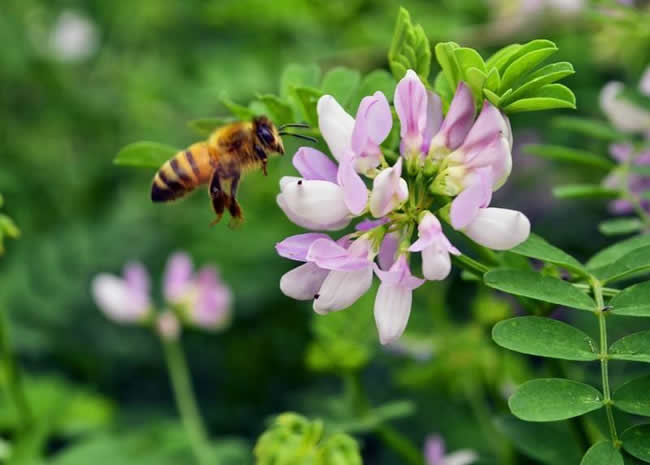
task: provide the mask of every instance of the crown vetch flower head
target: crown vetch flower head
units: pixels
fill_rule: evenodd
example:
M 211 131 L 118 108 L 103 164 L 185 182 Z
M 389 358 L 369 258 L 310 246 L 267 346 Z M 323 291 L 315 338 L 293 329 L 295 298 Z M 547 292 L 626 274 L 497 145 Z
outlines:
M 391 165 L 384 156 L 381 145 L 393 126 L 388 100 L 380 91 L 362 99 L 354 119 L 330 95 L 322 96 L 317 106 L 320 129 L 334 159 L 315 149 L 303 147 L 294 155 L 293 164 L 302 177 L 282 178 L 278 203 L 291 221 L 315 232 L 289 237 L 275 246 L 281 256 L 304 263 L 282 276 L 279 287 L 286 295 L 299 300 L 313 300 L 313 310 L 321 314 L 342 310 L 350 306 L 371 288 L 374 273 L 381 281 L 375 302 L 375 317 L 381 343 L 395 341 L 404 332 L 410 313 L 413 291 L 427 280 L 442 280 L 451 272 L 451 256 L 461 254 L 447 239 L 438 216 L 479 244 L 498 250 L 506 250 L 525 240 L 530 230 L 528 219 L 520 212 L 489 207 L 492 193 L 504 183 L 511 170 L 512 133 L 508 119 L 487 101 L 476 119 L 474 98 L 469 88 L 461 82 L 443 120 L 440 97 L 428 91 L 415 72 L 410 69 L 396 87 L 394 98 L 395 110 L 400 121 L 400 157 Z M 360 219 L 352 233 L 335 240 L 318 231 L 335 231 L 343 228 L 356 218 Z M 423 279 L 414 276 L 409 265 L 409 256 L 421 252 Z M 417 227 L 418 239 L 412 237 Z

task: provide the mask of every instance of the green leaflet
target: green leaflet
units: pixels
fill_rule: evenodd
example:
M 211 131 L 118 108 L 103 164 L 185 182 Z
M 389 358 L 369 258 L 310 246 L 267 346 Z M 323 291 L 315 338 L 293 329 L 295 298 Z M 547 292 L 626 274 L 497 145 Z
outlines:
M 650 280 L 642 283 L 636 284 L 627 288 L 617 295 L 609 302 L 610 312 L 619 315 L 646 317 L 650 317 Z
M 567 147 L 551 145 L 527 145 L 524 150 L 527 153 L 548 159 L 596 167 L 608 171 L 612 169 L 616 166 L 611 160 L 602 156 L 589 152 L 577 149 Z
M 610 441 L 602 441 L 593 445 L 586 453 L 579 465 L 624 465 L 623 457 L 618 449 L 616 449 Z
M 614 406 L 620 410 L 637 415 L 650 416 L 650 374 L 628 382 L 616 390 L 612 397 L 614 401 Z
M 531 111 L 539 111 L 544 110 L 565 108 L 576 109 L 576 101 L 575 96 L 569 88 L 561 84 L 553 83 L 555 84 L 546 84 L 530 93 L 530 95 L 507 105 L 503 109 L 508 113 L 513 113 Z
M 624 450 L 630 454 L 646 462 L 650 462 L 650 424 L 644 424 L 631 427 L 624 431 L 621 437 Z
M 604 283 L 617 281 L 625 278 L 637 273 L 644 273 L 650 270 L 650 245 L 636 250 L 625 255 L 609 265 L 598 269 L 594 270 L 594 274 Z
M 650 363 L 650 330 L 631 334 L 620 339 L 610 346 L 609 351 L 609 355 L 611 359 L 635 361 Z
M 545 276 L 533 271 L 498 269 L 487 272 L 484 276 L 484 282 L 489 286 L 508 293 L 578 309 L 590 311 L 595 311 L 596 305 L 595 301 L 569 283 L 556 278 Z
M 574 258 L 565 252 L 549 243 L 541 237 L 533 233 L 531 233 L 527 240 L 508 251 L 513 253 L 540 260 L 555 264 L 583 275 L 587 274 L 583 266 Z
M 175 155 L 179 150 L 173 147 L 155 142 L 143 141 L 127 145 L 119 151 L 113 162 L 118 165 L 123 165 L 153 168 L 158 169 L 166 161 Z
M 567 379 L 550 378 L 532 380 L 523 384 L 516 393 L 511 396 L 508 403 L 513 414 L 522 420 L 540 422 L 566 420 L 599 409 L 603 406 L 602 396 L 600 392 L 592 386 Z
M 510 319 L 497 323 L 492 330 L 492 336 L 496 343 L 505 348 L 527 354 L 560 359 L 579 361 L 592 361 L 598 359 L 598 351 L 596 343 L 583 332 L 563 322 L 547 318 L 532 316 L 525 316 Z
M 641 220 L 637 218 L 617 218 L 615 219 L 607 220 L 600 223 L 598 226 L 599 231 L 603 234 L 608 236 L 629 234 L 640 231 L 643 228 L 643 224 Z
M 614 262 L 628 253 L 646 246 L 650 246 L 650 235 L 640 235 L 614 244 L 602 250 L 596 254 L 586 263 L 586 267 L 591 270 L 594 270 L 610 264 Z
M 267 114 L 276 126 L 286 123 L 294 122 L 295 118 L 291 106 L 280 98 L 271 94 L 266 94 L 264 95 L 259 95 L 257 99 L 263 103 L 267 110 Z
M 361 75 L 359 71 L 341 67 L 336 67 L 327 72 L 323 78 L 321 85 L 321 91 L 325 94 L 333 95 L 341 105 L 346 108 L 355 93 L 361 82 Z
M 555 197 L 562 199 L 568 199 L 575 198 L 584 199 L 582 198 L 613 199 L 618 197 L 622 194 L 617 190 L 603 187 L 599 185 L 583 184 L 573 184 L 571 185 L 563 185 L 554 187 L 552 192 Z
M 625 134 L 618 131 L 605 122 L 600 120 L 594 119 L 575 117 L 557 117 L 552 120 L 552 125 L 556 128 L 571 131 L 594 138 L 609 141 L 618 141 L 626 138 Z

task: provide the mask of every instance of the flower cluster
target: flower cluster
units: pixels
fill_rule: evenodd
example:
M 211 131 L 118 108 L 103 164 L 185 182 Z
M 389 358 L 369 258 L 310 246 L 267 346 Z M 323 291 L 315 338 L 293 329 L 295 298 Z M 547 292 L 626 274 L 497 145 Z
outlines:
M 231 291 L 220 279 L 216 268 L 207 265 L 195 273 L 190 257 L 183 253 L 176 253 L 169 258 L 163 278 L 163 293 L 166 304 L 161 312 L 155 313 L 150 291 L 150 276 L 142 264 L 134 262 L 125 265 L 122 277 L 101 273 L 93 279 L 91 287 L 95 302 L 108 318 L 119 323 L 129 323 L 154 324 L 157 331 L 164 339 L 171 340 L 178 338 L 180 330 L 180 321 L 202 329 L 215 330 L 222 328 L 229 322 L 232 299 Z
M 318 314 L 346 309 L 370 289 L 375 274 L 380 279 L 374 310 L 381 343 L 388 343 L 400 338 L 409 318 L 413 291 L 427 280 L 443 280 L 451 270 L 451 255 L 461 254 L 445 236 L 440 219 L 481 245 L 497 250 L 512 248 L 526 239 L 531 231 L 528 219 L 521 212 L 489 207 L 493 191 L 503 185 L 511 170 L 512 134 L 508 118 L 486 100 L 477 118 L 474 98 L 469 88 L 461 82 L 444 118 L 440 97 L 426 88 L 414 71 L 409 70 L 396 87 L 393 106 L 400 122 L 400 155 L 394 154 L 392 166 L 388 162 L 391 154 L 381 147 L 394 126 L 391 108 L 385 94 L 378 92 L 361 100 L 355 119 L 330 95 L 322 96 L 317 105 L 320 131 L 335 160 L 314 148 L 302 147 L 294 154 L 293 163 L 301 177 L 282 177 L 277 203 L 292 222 L 313 232 L 292 236 L 276 245 L 280 256 L 305 263 L 282 276 L 280 287 L 286 295 L 299 300 L 314 300 L 313 307 Z M 412 275 L 410 258 L 417 251 L 421 254 L 423 279 Z M 354 221 L 358 219 L 354 231 L 335 240 L 322 231 L 339 231 Z M 370 188 L 364 178 L 373 181 Z

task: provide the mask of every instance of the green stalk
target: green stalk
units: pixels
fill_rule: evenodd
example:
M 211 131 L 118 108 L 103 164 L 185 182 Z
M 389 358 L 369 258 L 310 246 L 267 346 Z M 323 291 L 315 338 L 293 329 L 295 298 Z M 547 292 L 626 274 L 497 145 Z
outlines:
M 32 424 L 32 415 L 30 407 L 25 394 L 21 373 L 12 350 L 10 342 L 4 313 L 0 312 L 0 358 L 4 366 L 6 377 L 7 390 L 15 405 L 17 410 L 22 431 L 26 431 L 30 429 Z
M 611 439 L 614 446 L 618 448 L 621 444 L 619 440 L 613 414 L 612 405 L 611 391 L 609 383 L 608 362 L 608 347 L 606 317 L 606 309 L 603 296 L 602 285 L 596 278 L 592 278 L 591 282 L 593 289 L 593 293 L 598 307 L 597 314 L 599 324 L 600 342 L 600 352 L 601 370 L 603 391 L 604 401 Z
M 198 462 L 202 465 L 208 465 L 211 461 L 208 452 L 208 442 L 205 427 L 197 405 L 187 365 L 184 354 L 180 345 L 176 340 L 163 340 L 162 341 L 165 353 L 168 370 L 177 406 L 179 410 L 184 428 L 189 438 L 193 452 Z

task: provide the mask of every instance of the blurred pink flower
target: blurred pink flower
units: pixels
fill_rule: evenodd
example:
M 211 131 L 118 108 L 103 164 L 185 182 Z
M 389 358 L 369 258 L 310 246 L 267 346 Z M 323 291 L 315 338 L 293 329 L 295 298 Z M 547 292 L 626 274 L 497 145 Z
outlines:
M 130 323 L 141 322 L 147 319 L 151 314 L 150 281 L 148 273 L 141 263 L 133 262 L 124 266 L 123 277 L 102 273 L 96 276 L 91 282 L 91 291 L 96 304 L 108 318 L 119 323 Z
M 156 329 L 161 338 L 166 341 L 174 341 L 178 339 L 181 330 L 181 326 L 176 315 L 171 310 L 166 310 L 157 317 L 156 324 Z
M 178 306 L 191 324 L 204 329 L 218 329 L 224 326 L 229 322 L 230 316 L 232 296 L 230 289 L 221 281 L 215 267 L 207 266 L 201 268 L 195 275 L 191 260 L 187 254 L 181 253 L 175 253 L 169 258 L 164 277 L 164 285 L 163 290 L 166 300 L 171 304 Z

